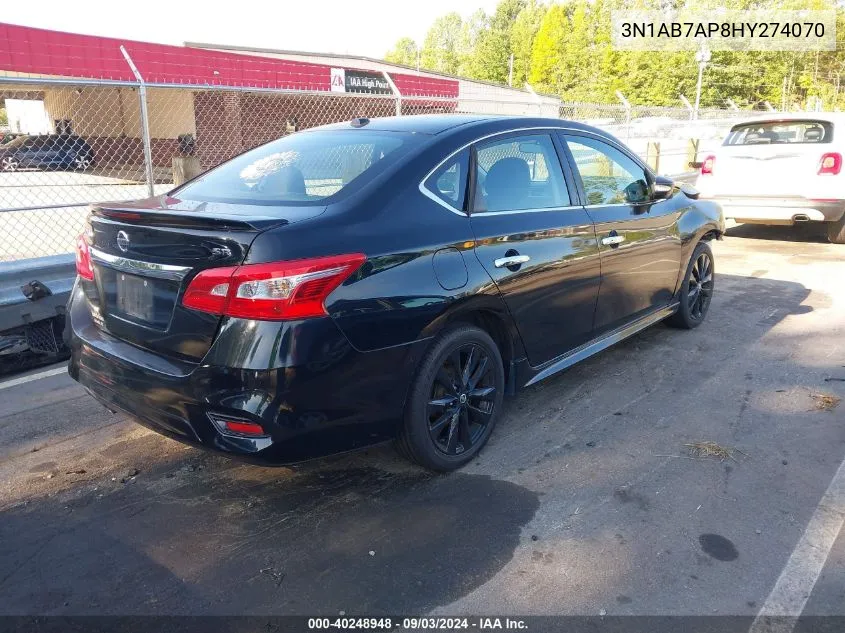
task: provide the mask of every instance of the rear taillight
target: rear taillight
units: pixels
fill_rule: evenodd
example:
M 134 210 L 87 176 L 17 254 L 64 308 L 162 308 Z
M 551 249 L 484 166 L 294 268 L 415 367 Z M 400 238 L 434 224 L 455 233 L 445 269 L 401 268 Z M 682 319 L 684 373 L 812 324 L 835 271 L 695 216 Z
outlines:
M 210 313 L 240 318 L 262 320 L 289 320 L 323 316 L 327 314 L 324 303 L 329 294 L 335 289 L 366 261 L 366 255 L 356 253 L 307 259 L 212 269 L 200 272 L 190 283 L 183 296 L 182 303 L 186 307 Z
M 712 175 L 715 161 L 715 155 L 709 155 L 704 160 L 701 165 L 700 175 Z
M 77 237 L 76 244 L 76 270 L 79 276 L 87 280 L 94 281 L 94 274 L 88 244 L 85 235 L 82 234 Z
M 207 413 L 209 418 L 221 434 L 225 435 L 247 437 L 266 437 L 268 434 L 261 425 L 254 422 L 237 418 L 231 418 L 223 414 L 211 413 Z
M 836 175 L 840 173 L 842 166 L 842 157 L 840 153 L 832 152 L 821 155 L 817 175 Z

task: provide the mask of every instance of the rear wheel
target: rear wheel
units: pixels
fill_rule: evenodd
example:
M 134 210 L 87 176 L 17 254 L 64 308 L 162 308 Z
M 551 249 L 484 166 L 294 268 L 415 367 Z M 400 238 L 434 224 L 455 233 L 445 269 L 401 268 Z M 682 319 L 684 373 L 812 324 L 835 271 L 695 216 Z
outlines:
M 828 222 L 827 225 L 828 238 L 831 243 L 838 244 L 845 244 L 845 213 L 838 221 Z
M 397 443 L 400 452 L 410 459 L 430 469 L 443 472 L 455 470 L 470 461 L 481 449 L 489 438 L 500 412 L 504 388 L 504 370 L 500 352 L 492 338 L 481 329 L 471 325 L 460 325 L 447 330 L 439 336 L 421 362 L 406 405 L 403 424 Z
M 696 247 L 690 260 L 680 292 L 680 305 L 677 312 L 665 321 L 670 325 L 684 329 L 693 329 L 702 323 L 708 311 L 712 298 L 714 287 L 715 271 L 713 254 L 709 244 L 701 241 Z
M 9 156 L 3 157 L 0 161 L 0 168 L 4 171 L 16 171 L 19 167 L 19 161 L 13 157 Z

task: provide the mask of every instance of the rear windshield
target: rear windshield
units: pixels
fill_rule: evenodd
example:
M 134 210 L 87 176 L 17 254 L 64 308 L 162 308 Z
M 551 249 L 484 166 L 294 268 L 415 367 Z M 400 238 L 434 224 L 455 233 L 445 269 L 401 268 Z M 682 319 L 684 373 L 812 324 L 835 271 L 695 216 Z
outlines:
M 177 190 L 178 197 L 188 200 L 251 204 L 300 204 L 317 203 L 338 193 L 355 180 L 372 178 L 418 142 L 418 137 L 409 133 L 357 130 L 325 130 L 291 135 L 249 151 L 223 164 Z
M 792 120 L 788 121 L 760 122 L 736 126 L 731 130 L 723 145 L 795 144 L 808 144 L 831 143 L 833 134 L 833 125 L 826 121 L 804 120 Z

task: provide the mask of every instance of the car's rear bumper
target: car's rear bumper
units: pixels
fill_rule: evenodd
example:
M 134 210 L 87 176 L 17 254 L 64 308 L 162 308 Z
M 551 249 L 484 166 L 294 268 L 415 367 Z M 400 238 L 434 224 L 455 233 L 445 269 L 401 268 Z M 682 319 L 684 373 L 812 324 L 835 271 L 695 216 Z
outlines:
M 793 224 L 797 222 L 811 221 L 822 222 L 839 220 L 845 212 L 845 200 L 815 199 L 800 197 L 759 197 L 725 196 L 708 197 L 702 198 L 714 201 L 722 207 L 726 219 L 732 219 L 738 222 L 772 224 Z
M 364 447 L 392 438 L 398 428 L 417 355 L 427 342 L 363 353 L 352 348 L 329 318 L 310 321 L 311 332 L 289 328 L 277 341 L 290 343 L 299 334 L 301 347 L 307 347 L 306 338 L 318 341 L 309 362 L 291 363 L 267 369 L 229 367 L 203 363 L 195 365 L 170 360 L 121 341 L 99 330 L 92 321 L 86 305 L 73 294 L 68 313 L 66 337 L 72 353 L 68 372 L 107 408 L 127 413 L 145 426 L 177 440 L 266 464 L 287 464 Z M 266 437 L 237 437 L 219 432 L 207 414 L 214 413 L 222 417 L 258 423 L 265 429 Z M 276 349 L 279 358 L 294 358 L 295 354 Z M 206 358 L 214 358 L 214 344 Z

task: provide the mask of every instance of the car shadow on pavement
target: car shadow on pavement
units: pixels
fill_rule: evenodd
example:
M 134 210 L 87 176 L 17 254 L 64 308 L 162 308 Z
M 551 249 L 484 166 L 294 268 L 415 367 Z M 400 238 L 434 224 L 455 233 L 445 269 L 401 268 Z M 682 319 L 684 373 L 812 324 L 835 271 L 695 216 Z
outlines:
M 298 472 L 245 465 L 209 454 L 189 452 L 189 464 L 161 462 L 123 482 L 105 480 L 71 499 L 39 498 L 0 513 L 0 614 L 320 614 L 334 615 L 418 613 L 460 596 L 488 580 L 511 558 L 523 526 L 530 521 L 539 505 L 538 496 L 526 488 L 485 476 L 458 473 L 440 477 L 405 465 L 392 473 L 353 457 L 310 466 Z
M 793 226 L 748 224 L 740 224 L 726 229 L 726 235 L 730 237 L 776 241 L 818 243 L 829 243 L 826 234 L 824 225 L 813 222 L 799 223 Z

